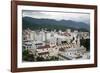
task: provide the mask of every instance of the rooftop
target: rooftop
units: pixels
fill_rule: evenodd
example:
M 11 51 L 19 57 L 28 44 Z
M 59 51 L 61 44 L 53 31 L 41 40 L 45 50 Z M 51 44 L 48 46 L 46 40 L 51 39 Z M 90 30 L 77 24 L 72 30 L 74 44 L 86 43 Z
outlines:
M 41 53 L 37 53 L 40 55 L 49 54 L 49 52 L 43 52 Z
M 36 49 L 41 49 L 50 48 L 50 45 L 44 45 L 46 46 L 41 46 Z

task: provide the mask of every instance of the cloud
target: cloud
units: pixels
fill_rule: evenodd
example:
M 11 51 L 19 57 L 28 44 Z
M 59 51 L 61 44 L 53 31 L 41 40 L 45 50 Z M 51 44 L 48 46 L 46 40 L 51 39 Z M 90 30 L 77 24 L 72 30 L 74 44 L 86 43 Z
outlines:
M 83 13 L 69 12 L 61 12 L 47 11 L 38 11 L 32 10 L 34 11 L 30 10 L 23 10 L 23 17 L 28 16 L 28 17 L 37 18 L 42 19 L 40 18 L 45 19 L 49 19 L 62 20 L 71 20 L 81 22 L 89 23 L 90 19 L 90 17 L 89 13 Z

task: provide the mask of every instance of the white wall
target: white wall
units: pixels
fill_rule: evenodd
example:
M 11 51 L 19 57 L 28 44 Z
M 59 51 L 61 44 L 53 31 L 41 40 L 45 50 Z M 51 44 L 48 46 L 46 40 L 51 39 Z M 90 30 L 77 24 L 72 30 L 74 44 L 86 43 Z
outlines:
M 10 44 L 11 46 L 10 42 L 11 43 L 10 39 L 11 41 L 10 37 L 11 33 L 10 34 L 11 25 L 11 21 L 10 23 L 11 19 L 11 11 L 10 13 L 11 5 L 10 0 L 0 0 L 0 73 L 11 73 L 10 71 L 10 67 L 11 63 L 10 65 L 11 55 L 10 56 L 11 52 L 11 49 L 10 46 L 11 48 Z M 29 73 L 53 73 L 51 72 L 56 73 L 76 73 L 74 72 L 81 73 L 99 73 L 100 71 L 100 62 L 98 62 L 98 67 L 96 68 L 90 68 L 74 69 L 59 70 L 47 71 L 31 72 L 26 72 Z M 100 0 L 29 0 L 32 1 L 39 1 L 52 2 L 56 2 L 57 4 L 57 2 L 61 3 L 59 2 L 64 3 L 70 3 L 75 4 L 73 3 L 80 4 L 84 4 L 97 5 L 99 6 L 98 9 L 100 9 L 100 4 Z M 98 46 L 99 48 L 98 47 L 98 52 L 100 52 L 100 46 Z M 100 43 L 100 38 L 97 40 L 99 40 L 98 43 Z M 98 10 L 98 13 L 100 13 L 100 10 Z M 98 37 L 100 37 L 100 34 L 98 34 Z M 100 61 L 100 57 L 98 59 L 98 61 Z M 100 53 L 98 53 L 98 57 L 99 55 L 100 56 Z M 100 31 L 100 28 L 98 28 L 99 30 L 97 31 Z M 100 16 L 100 14 L 97 15 Z M 100 17 L 97 18 L 100 19 Z M 100 25 L 97 26 L 100 27 Z M 100 23 L 99 21 L 98 24 Z

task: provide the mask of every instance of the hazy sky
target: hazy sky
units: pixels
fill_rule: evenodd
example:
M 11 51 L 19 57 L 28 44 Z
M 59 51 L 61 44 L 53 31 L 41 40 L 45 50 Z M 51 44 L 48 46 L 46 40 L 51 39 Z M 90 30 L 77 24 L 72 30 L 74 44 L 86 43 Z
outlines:
M 74 13 L 70 12 L 58 12 L 54 11 L 56 12 L 52 11 L 54 12 L 50 11 L 36 11 L 32 10 L 34 11 L 30 10 L 23 10 L 22 13 L 23 17 L 29 16 L 27 17 L 37 18 L 42 19 L 40 18 L 45 19 L 49 19 L 62 20 L 71 20 L 81 22 L 89 23 L 90 19 L 90 14 L 86 13 L 80 13 L 72 12 Z

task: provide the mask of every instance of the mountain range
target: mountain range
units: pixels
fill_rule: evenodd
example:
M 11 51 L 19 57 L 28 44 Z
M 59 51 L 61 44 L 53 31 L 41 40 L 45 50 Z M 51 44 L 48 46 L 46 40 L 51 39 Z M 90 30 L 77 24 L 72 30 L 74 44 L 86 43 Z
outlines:
M 57 21 L 59 20 L 49 19 L 41 19 L 29 17 L 23 17 L 22 20 L 23 29 L 25 29 L 29 28 L 33 30 L 42 29 L 43 28 L 47 28 L 47 30 L 54 30 L 54 29 L 58 30 L 62 30 L 63 31 L 69 28 L 69 29 L 83 31 L 88 31 L 89 33 L 90 29 L 90 24 L 87 24 L 83 22 L 79 22 L 71 20 L 61 20 Z

